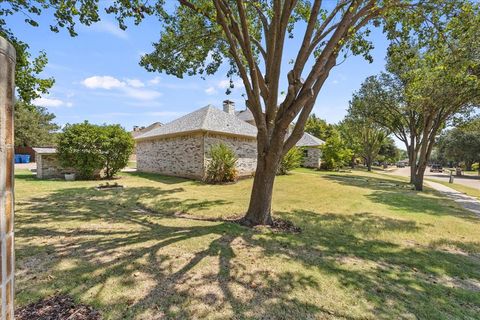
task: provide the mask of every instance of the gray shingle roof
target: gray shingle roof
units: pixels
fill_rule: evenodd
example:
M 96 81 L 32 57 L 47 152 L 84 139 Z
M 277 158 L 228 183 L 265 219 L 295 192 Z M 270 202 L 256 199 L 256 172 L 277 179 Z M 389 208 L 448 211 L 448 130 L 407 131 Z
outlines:
M 33 148 L 34 151 L 39 154 L 56 154 L 56 148 Z
M 314 147 L 319 146 L 324 144 L 324 141 L 310 134 L 305 132 L 303 136 L 301 138 L 297 143 L 296 146 L 301 147 Z
M 162 126 L 162 123 L 158 122 L 156 122 L 148 126 L 137 131 L 132 131 L 131 133 L 134 138 L 139 136 L 156 128 Z
M 135 139 L 141 140 L 155 137 L 177 135 L 182 133 L 186 133 L 202 131 L 216 132 L 249 137 L 256 137 L 257 131 L 256 127 L 244 122 L 234 115 L 229 114 L 210 105 L 208 105 L 160 127 L 156 128 L 137 137 Z
M 250 109 L 247 108 L 247 109 L 240 111 L 235 112 L 236 116 L 240 119 L 244 121 L 254 121 L 254 117 Z

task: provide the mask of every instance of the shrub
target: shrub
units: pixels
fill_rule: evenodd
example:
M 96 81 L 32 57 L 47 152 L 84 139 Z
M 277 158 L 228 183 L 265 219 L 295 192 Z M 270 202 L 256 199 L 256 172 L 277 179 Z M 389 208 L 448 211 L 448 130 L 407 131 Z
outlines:
M 277 170 L 277 174 L 280 175 L 285 175 L 289 173 L 289 171 L 290 171 L 294 169 L 300 167 L 302 161 L 303 155 L 302 151 L 299 147 L 294 147 L 288 151 L 283 157 L 281 161 Z
M 322 146 L 322 168 L 331 170 L 333 169 L 338 170 L 347 164 L 352 158 L 353 154 L 352 150 L 346 147 L 344 142 L 341 138 L 339 134 L 332 134 L 332 136 L 328 138 Z
M 134 142 L 131 134 L 124 129 L 119 125 L 109 125 L 101 127 L 102 134 L 101 145 L 101 151 L 104 161 L 105 174 L 107 178 L 111 178 L 119 172 L 123 168 L 127 166 L 129 158 L 133 150 Z
M 472 170 L 475 171 L 480 171 L 480 163 L 476 162 L 478 163 L 474 163 L 472 166 Z
M 86 121 L 84 123 L 74 124 L 73 125 L 67 124 L 62 132 L 59 136 L 58 145 L 58 154 L 61 165 L 66 168 L 73 168 L 76 170 L 77 174 L 80 179 L 89 179 L 93 178 L 95 171 L 103 168 L 103 158 L 100 147 L 101 143 L 101 131 L 99 126 L 91 124 Z
M 206 181 L 212 183 L 218 183 L 231 182 L 236 181 L 237 177 L 236 163 L 238 159 L 237 158 L 234 152 L 231 148 L 224 144 L 220 143 L 211 147 L 209 154 L 210 160 L 207 166 L 206 175 Z
M 102 126 L 91 124 L 86 121 L 83 123 L 71 125 L 67 124 L 62 133 L 59 135 L 58 148 L 59 161 L 63 167 L 75 169 L 80 179 L 93 179 L 95 174 L 103 169 L 107 178 L 113 177 L 119 170 L 127 165 L 129 157 L 133 149 L 133 140 L 130 134 L 118 125 L 104 125 Z

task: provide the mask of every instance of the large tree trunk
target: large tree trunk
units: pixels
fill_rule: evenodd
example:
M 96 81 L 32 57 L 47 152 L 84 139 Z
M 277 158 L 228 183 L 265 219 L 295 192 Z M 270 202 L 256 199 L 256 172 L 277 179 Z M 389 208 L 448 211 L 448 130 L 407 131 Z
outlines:
M 367 168 L 368 172 L 371 172 L 372 170 L 372 161 L 370 157 L 367 157 L 366 160 L 367 164 Z
M 249 207 L 245 216 L 242 220 L 243 223 L 248 226 L 263 225 L 271 225 L 273 221 L 271 213 L 271 207 L 274 183 L 278 165 L 278 161 L 275 161 L 277 157 L 280 157 L 277 153 L 272 156 L 266 156 L 259 153 L 257 157 L 257 167 L 254 179 L 251 195 Z
M 415 190 L 419 191 L 423 191 L 424 174 L 426 167 L 424 166 L 420 166 L 415 176 L 414 187 L 415 185 Z
M 416 154 L 415 150 L 413 147 L 409 147 L 407 151 L 408 153 L 410 169 L 410 184 L 414 184 L 415 180 L 416 170 L 417 172 Z

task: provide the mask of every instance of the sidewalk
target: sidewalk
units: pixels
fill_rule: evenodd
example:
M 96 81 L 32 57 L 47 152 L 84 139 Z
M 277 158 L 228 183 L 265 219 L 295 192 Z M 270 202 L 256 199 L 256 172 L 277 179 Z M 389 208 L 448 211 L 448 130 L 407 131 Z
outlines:
M 473 197 L 471 197 L 453 189 L 445 186 L 439 183 L 434 182 L 430 181 L 425 181 L 425 184 L 434 189 L 445 195 L 457 203 L 464 208 L 474 213 L 480 217 L 480 201 Z

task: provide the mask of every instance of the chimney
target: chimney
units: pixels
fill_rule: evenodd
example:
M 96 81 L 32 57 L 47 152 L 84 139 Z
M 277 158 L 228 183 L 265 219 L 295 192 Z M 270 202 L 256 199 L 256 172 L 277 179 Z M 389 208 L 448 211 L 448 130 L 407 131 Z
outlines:
M 133 129 L 134 133 L 135 132 L 141 131 L 140 130 L 139 126 L 134 126 Z
M 235 104 L 234 102 L 229 100 L 225 100 L 224 102 L 223 100 L 223 111 L 229 114 L 235 115 Z

